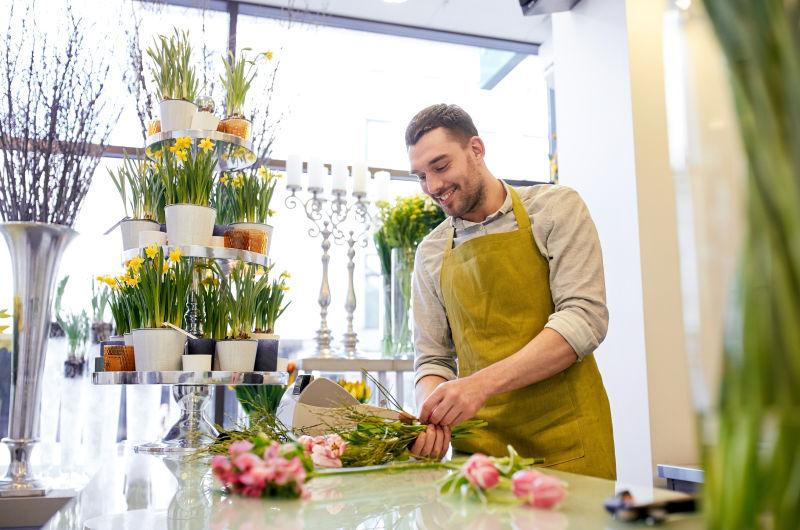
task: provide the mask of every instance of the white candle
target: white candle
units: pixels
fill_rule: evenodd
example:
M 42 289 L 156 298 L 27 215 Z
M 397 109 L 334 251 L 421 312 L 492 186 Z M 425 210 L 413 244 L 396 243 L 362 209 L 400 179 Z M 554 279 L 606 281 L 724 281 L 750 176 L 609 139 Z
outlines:
M 374 176 L 376 183 L 377 191 L 376 195 L 378 200 L 389 201 L 390 172 L 384 170 L 376 172 Z
M 368 168 L 365 162 L 358 162 L 353 165 L 352 171 L 353 183 L 353 194 L 366 194 L 367 190 L 367 181 L 370 177 Z
M 286 171 L 287 187 L 301 187 L 303 168 L 303 162 L 300 155 L 294 154 L 287 155 L 286 164 Z
M 324 185 L 324 176 L 328 174 L 321 158 L 316 157 L 312 157 L 309 163 L 308 169 L 309 177 L 309 189 L 313 188 L 322 189 Z
M 346 186 L 349 175 L 348 167 L 346 163 L 342 161 L 337 161 L 332 164 L 331 176 L 332 174 L 332 191 L 345 193 L 346 189 Z

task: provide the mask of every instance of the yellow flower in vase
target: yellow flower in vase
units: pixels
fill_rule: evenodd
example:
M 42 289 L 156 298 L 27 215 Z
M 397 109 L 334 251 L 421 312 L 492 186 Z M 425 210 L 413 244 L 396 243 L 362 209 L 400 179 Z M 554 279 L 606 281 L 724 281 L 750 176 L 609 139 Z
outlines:
M 179 137 L 176 139 L 175 146 L 177 146 L 179 150 L 184 150 L 192 146 L 192 138 L 186 136 L 184 137 Z
M 180 260 L 183 255 L 180 249 L 176 248 L 169 253 L 169 261 L 176 263 Z
M 149 246 L 145 248 L 145 253 L 148 258 L 153 259 L 157 256 L 159 252 L 159 247 L 154 244 Z
M 185 162 L 188 158 L 188 154 L 186 150 L 182 150 L 180 151 L 176 151 L 175 154 L 175 158 L 179 160 L 181 162 Z
M 207 152 L 214 149 L 214 142 L 207 138 L 204 138 L 197 146 L 205 152 Z

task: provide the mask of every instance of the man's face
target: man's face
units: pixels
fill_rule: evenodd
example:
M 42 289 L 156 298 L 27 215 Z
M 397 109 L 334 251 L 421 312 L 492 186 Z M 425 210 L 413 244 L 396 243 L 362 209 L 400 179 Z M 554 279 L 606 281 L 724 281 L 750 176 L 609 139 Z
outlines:
M 408 151 L 412 174 L 418 176 L 423 192 L 429 196 L 449 215 L 462 218 L 474 210 L 483 198 L 484 190 L 477 164 L 476 155 L 472 141 L 464 145 L 457 139 L 450 136 L 445 128 L 437 128 L 423 135 L 416 144 L 410 147 Z

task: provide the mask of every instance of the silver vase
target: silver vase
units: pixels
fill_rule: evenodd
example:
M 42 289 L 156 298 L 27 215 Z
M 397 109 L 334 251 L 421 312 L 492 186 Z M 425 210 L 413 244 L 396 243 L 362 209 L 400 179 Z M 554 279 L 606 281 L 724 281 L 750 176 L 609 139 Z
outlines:
M 41 386 L 51 314 L 52 299 L 61 258 L 65 249 L 77 233 L 67 226 L 32 222 L 9 222 L 0 224 L 0 232 L 7 241 L 12 261 L 14 281 L 13 340 L 10 407 L 8 437 L 2 440 L 9 448 L 11 457 L 6 476 L 0 482 L 0 497 L 45 495 L 46 490 L 43 484 L 33 476 L 30 465 L 32 446 L 38 441 Z

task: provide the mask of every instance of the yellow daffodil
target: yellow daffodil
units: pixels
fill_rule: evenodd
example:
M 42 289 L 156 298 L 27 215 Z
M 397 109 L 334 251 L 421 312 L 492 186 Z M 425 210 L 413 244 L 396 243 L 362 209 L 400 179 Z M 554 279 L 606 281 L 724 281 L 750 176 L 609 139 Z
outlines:
M 146 246 L 145 252 L 147 257 L 151 259 L 153 259 L 157 256 L 159 252 L 159 247 L 154 244 L 147 247 Z
M 181 149 L 178 144 L 175 144 L 169 147 L 170 152 L 175 153 L 176 153 L 182 150 Z
M 166 274 L 169 270 L 169 262 L 167 261 L 165 261 L 162 266 L 162 274 Z
M 268 60 L 271 61 L 273 58 L 273 52 L 270 50 L 269 50 L 264 53 L 264 57 Z
M 178 149 L 183 150 L 188 148 L 192 146 L 193 140 L 189 137 L 185 136 L 183 137 L 178 137 L 176 140 L 175 145 L 178 146 Z
M 150 147 L 148 147 L 147 149 L 146 147 L 145 153 L 148 158 L 153 158 L 154 155 Z
M 223 174 L 220 178 L 220 184 L 225 185 L 227 185 L 230 179 L 229 175 L 227 174 Z
M 229 157 L 228 153 L 226 152 L 224 152 L 220 155 L 220 159 L 223 161 L 227 161 Z
M 289 286 L 285 284 L 281 284 L 280 287 L 281 291 L 285 291 L 283 292 L 289 291 Z
M 125 281 L 128 286 L 134 287 L 138 285 L 140 280 L 138 276 L 134 277 L 127 277 Z
M 269 171 L 266 167 L 262 165 L 262 166 L 258 168 L 257 173 L 258 176 L 266 180 L 269 176 Z
M 179 161 L 184 162 L 187 160 L 188 156 L 187 151 L 184 150 L 175 152 L 175 156 Z
M 251 163 L 255 161 L 256 160 L 256 156 L 255 153 L 251 152 L 247 152 L 244 157 L 247 162 Z
M 207 138 L 204 138 L 198 145 L 200 149 L 201 149 L 205 152 L 207 152 L 213 149 L 214 147 L 214 142 Z
M 179 261 L 182 257 L 182 253 L 180 249 L 176 248 L 169 253 L 169 260 L 175 263 Z
M 285 271 L 280 274 L 280 278 L 284 280 L 289 279 L 291 278 L 291 274 L 286 271 Z
M 139 271 L 141 266 L 144 261 L 143 257 L 137 256 L 133 258 L 126 264 L 128 268 L 135 273 Z
M 242 187 L 244 183 L 244 179 L 242 175 L 240 174 L 236 174 L 238 175 L 235 175 L 232 181 L 232 185 L 237 188 L 241 188 Z

